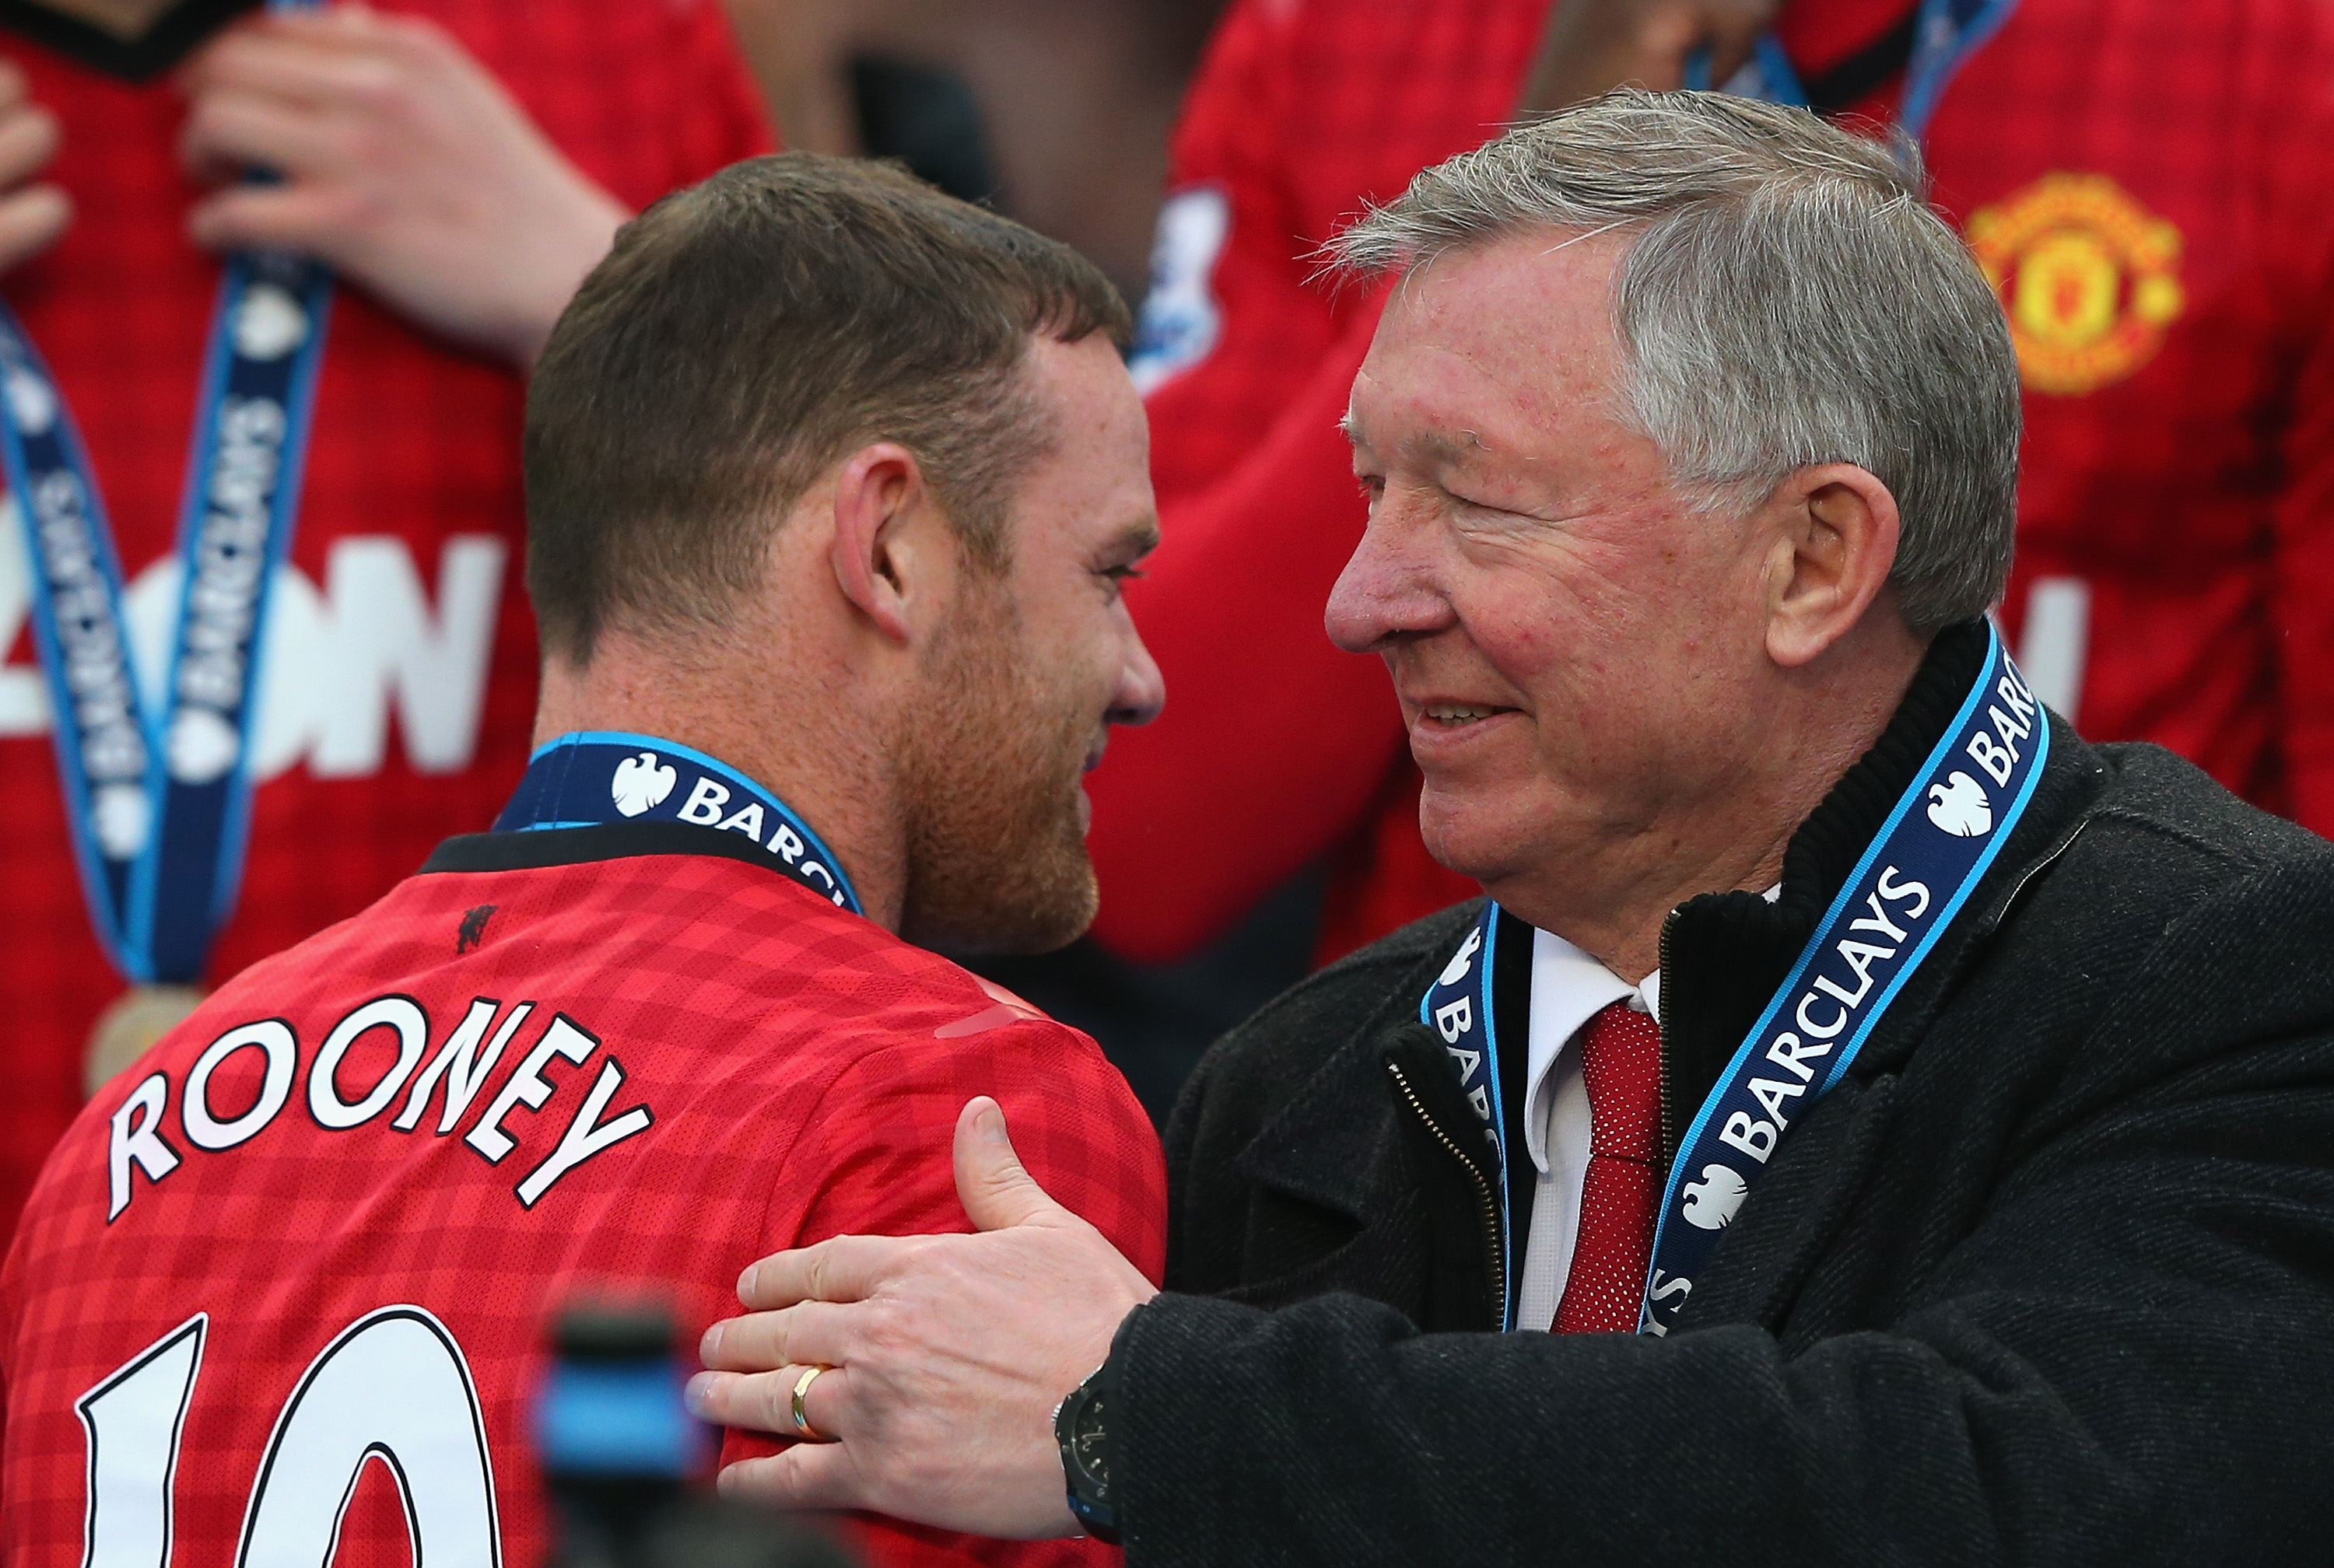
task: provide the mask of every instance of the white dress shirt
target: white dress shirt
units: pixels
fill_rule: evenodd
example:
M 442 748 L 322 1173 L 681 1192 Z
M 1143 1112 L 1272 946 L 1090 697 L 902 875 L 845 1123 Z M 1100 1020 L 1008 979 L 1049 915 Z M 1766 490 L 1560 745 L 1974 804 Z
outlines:
M 1536 929 L 1531 973 L 1524 1123 L 1528 1152 L 1538 1173 L 1529 1227 L 1524 1246 L 1516 1328 L 1546 1332 L 1552 1325 L 1575 1250 L 1587 1162 L 1590 1157 L 1592 1121 L 1578 1035 L 1587 1022 L 1606 1006 L 1620 1000 L 1660 1021 L 1658 970 L 1632 986 L 1579 948 L 1548 931 Z M 1763 895 L 1770 903 L 1779 896 L 1779 883 Z
M 1538 1175 L 1519 1290 L 1517 1328 L 1545 1332 L 1551 1327 L 1574 1253 L 1591 1140 L 1591 1115 L 1578 1036 L 1587 1022 L 1612 1003 L 1625 1000 L 1658 1021 L 1658 970 L 1633 987 L 1577 946 L 1548 931 L 1536 929 L 1531 976 L 1524 1127 L 1528 1150 Z

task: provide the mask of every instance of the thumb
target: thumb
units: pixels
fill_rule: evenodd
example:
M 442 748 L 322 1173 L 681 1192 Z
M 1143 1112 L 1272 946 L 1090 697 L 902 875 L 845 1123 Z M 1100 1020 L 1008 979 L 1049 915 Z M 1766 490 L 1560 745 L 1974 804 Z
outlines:
M 969 1101 L 960 1114 L 954 1138 L 954 1167 L 958 1193 L 967 1214 L 978 1230 L 988 1231 L 1017 1226 L 1075 1221 L 1075 1217 L 1051 1199 L 1020 1163 L 1010 1141 L 1001 1107 L 985 1095 Z

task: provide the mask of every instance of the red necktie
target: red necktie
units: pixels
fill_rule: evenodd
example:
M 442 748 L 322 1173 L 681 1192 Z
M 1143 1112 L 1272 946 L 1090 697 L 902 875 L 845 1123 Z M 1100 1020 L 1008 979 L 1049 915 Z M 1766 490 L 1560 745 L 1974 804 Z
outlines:
M 1656 1177 L 1660 1136 L 1660 1034 L 1654 1019 L 1623 1001 L 1606 1006 L 1588 1022 L 1582 1033 L 1584 1078 L 1592 1117 L 1590 1157 L 1587 1165 L 1577 1242 L 1552 1332 L 1634 1332 L 1638 1326 L 1642 1296 L 1650 1261 L 1659 1194 Z

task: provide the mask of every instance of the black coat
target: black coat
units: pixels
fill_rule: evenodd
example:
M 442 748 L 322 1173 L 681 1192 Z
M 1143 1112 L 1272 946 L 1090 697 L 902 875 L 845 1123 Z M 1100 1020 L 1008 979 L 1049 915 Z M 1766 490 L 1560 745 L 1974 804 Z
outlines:
M 1305 982 L 1218 1044 L 1193 1078 L 1170 1127 L 1172 1291 L 1129 1318 L 1112 1359 L 1114 1486 L 1133 1564 L 1714 1564 L 2328 1563 L 2334 1560 L 2334 846 L 2241 803 L 2189 765 L 2152 746 L 2087 746 L 2060 723 L 2039 790 L 2003 852 L 1837 1088 L 1804 1115 L 1726 1232 L 1671 1336 L 1454 1333 L 1495 1324 L 1497 1265 L 1483 1221 L 1474 1126 L 1437 1044 L 1414 1025 L 1419 997 L 1465 933 L 1474 905 L 1425 919 Z M 1793 839 L 1778 907 L 1739 894 L 1688 904 L 1664 943 L 1664 1049 L 1673 1101 L 1691 1111 L 1943 723 L 1934 706 L 1966 688 L 1967 643 L 1947 636 L 1887 734 Z

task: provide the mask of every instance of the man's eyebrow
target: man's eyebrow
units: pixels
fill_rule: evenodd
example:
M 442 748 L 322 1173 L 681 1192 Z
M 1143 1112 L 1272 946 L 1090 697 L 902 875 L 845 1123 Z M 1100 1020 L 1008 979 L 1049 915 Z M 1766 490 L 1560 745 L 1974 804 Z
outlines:
M 1132 560 L 1151 553 L 1162 543 L 1162 530 L 1157 515 L 1153 514 L 1124 525 L 1111 541 L 1110 553 L 1114 555 L 1122 554 Z
M 1477 431 L 1465 428 L 1455 433 L 1423 432 L 1407 437 L 1401 444 L 1403 450 L 1437 467 L 1466 462 L 1489 448 Z M 1350 410 L 1338 420 L 1338 428 L 1357 449 L 1367 445 L 1367 437 Z
M 1464 463 L 1489 449 L 1478 432 L 1472 429 L 1464 429 L 1452 434 L 1435 431 L 1421 432 L 1404 443 L 1410 449 L 1439 465 Z

